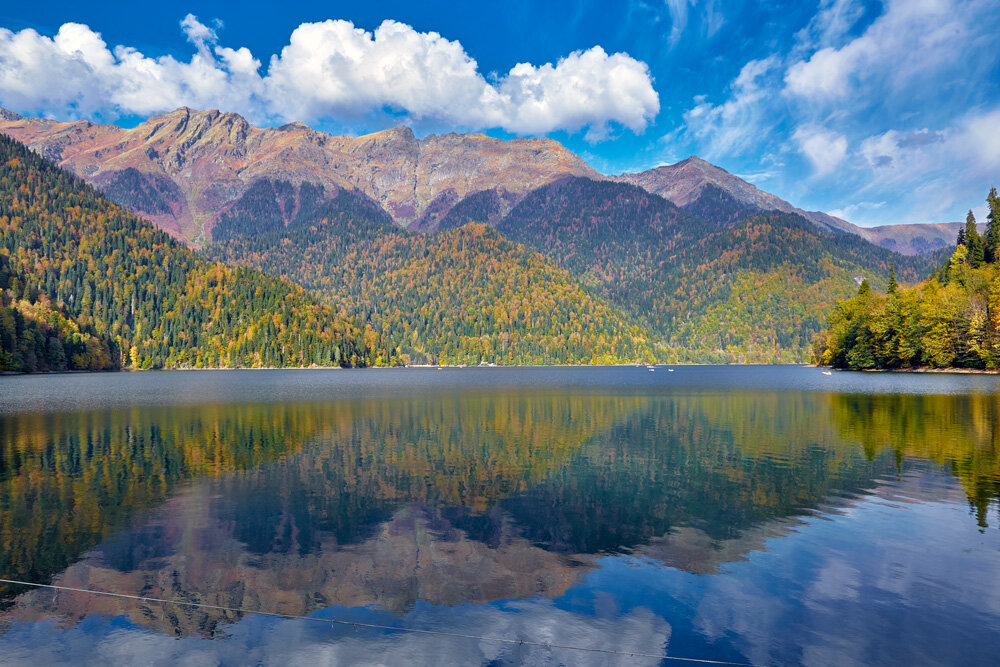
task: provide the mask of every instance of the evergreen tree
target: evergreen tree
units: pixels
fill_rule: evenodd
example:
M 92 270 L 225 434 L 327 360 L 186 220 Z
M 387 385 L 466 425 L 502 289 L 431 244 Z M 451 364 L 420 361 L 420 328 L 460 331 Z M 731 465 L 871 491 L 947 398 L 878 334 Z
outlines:
M 887 293 L 892 295 L 897 294 L 898 290 L 898 285 L 895 273 L 895 267 L 894 263 L 890 263 L 890 274 L 887 289 Z
M 322 305 L 298 286 L 244 267 L 227 267 L 203 260 L 155 227 L 118 207 L 80 179 L 56 167 L 22 145 L 0 133 L 0 369 L 27 372 L 54 370 L 95 370 L 120 368 L 125 357 L 132 366 L 143 368 L 173 367 L 344 365 L 344 355 L 356 363 L 383 358 L 380 337 L 367 336 L 350 318 Z M 340 360 L 320 352 L 336 345 L 346 352 Z
M 987 199 L 988 210 L 987 223 L 987 228 L 985 236 L 985 257 L 986 261 L 991 263 L 1000 259 L 1000 197 L 998 197 L 996 187 L 990 189 Z
M 867 279 L 863 279 L 859 287 L 857 294 L 858 296 L 862 296 L 871 293 L 871 288 L 869 283 Z
M 974 268 L 980 266 L 985 260 L 986 245 L 984 240 L 979 234 L 977 230 L 975 217 L 971 209 L 967 216 L 965 232 L 966 245 L 968 249 L 968 263 Z
M 965 246 L 966 244 L 965 228 L 961 227 L 958 232 L 957 241 L 956 246 Z

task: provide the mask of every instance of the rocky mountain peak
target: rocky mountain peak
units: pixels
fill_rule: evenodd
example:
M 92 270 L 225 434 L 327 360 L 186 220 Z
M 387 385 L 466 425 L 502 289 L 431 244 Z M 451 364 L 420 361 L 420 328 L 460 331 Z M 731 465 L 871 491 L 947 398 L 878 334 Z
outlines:
M 21 120 L 24 118 L 18 114 L 3 108 L 0 108 L 0 119 L 7 121 L 14 121 Z

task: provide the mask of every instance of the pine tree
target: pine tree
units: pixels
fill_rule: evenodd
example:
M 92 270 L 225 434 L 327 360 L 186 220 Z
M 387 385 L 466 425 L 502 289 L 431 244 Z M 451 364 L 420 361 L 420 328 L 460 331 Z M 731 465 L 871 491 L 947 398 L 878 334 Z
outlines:
M 976 221 L 974 215 L 970 209 L 967 216 L 965 232 L 966 245 L 969 251 L 968 256 L 968 263 L 974 268 L 979 266 L 985 261 L 985 244 L 984 240 L 979 234 L 976 227 Z
M 867 279 L 863 279 L 859 287 L 857 294 L 859 296 L 865 295 L 871 293 L 871 288 L 869 283 Z
M 898 285 L 896 277 L 894 263 L 890 263 L 890 274 L 888 282 L 887 291 L 888 294 L 893 295 L 897 294 L 898 290 Z
M 965 228 L 960 226 L 958 233 L 957 241 L 956 246 L 965 246 L 966 244 Z
M 990 189 L 987 199 L 988 210 L 987 221 L 987 228 L 985 236 L 985 260 L 991 263 L 1000 259 L 1000 197 L 998 197 L 996 187 Z

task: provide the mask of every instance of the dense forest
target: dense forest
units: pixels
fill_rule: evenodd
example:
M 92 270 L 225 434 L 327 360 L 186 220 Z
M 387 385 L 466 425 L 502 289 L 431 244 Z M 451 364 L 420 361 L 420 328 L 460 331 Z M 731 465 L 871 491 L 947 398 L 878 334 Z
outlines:
M 885 292 L 875 290 L 866 282 L 861 285 L 856 295 L 837 304 L 829 318 L 827 330 L 817 339 L 814 354 L 818 362 L 840 368 L 861 369 L 888 369 L 921 367 L 995 369 L 1000 367 L 1000 201 L 995 188 L 989 192 L 987 229 L 983 236 L 978 233 L 973 212 L 969 212 L 965 228 L 959 231 L 955 250 L 932 278 L 910 289 L 902 289 L 894 279 L 890 281 Z
M 837 300 L 848 297 L 857 287 L 854 276 L 864 276 L 884 284 L 894 261 L 904 280 L 916 281 L 930 273 L 936 260 L 924 257 L 905 257 L 873 245 L 854 235 L 825 232 L 800 216 L 774 212 L 717 225 L 682 210 L 662 198 L 631 185 L 572 178 L 536 190 L 510 212 L 497 226 L 510 239 L 535 247 L 553 261 L 570 270 L 648 327 L 651 338 L 667 347 L 669 359 L 717 363 L 748 362 L 801 362 L 809 359 L 812 338 L 822 327 L 824 316 Z
M 46 294 L 28 286 L 28 281 L 12 272 L 6 255 L 0 253 L 0 371 L 26 372 L 80 370 L 111 370 L 120 367 L 120 357 L 114 344 L 81 326 L 53 303 Z
M 374 330 L 356 325 L 287 281 L 245 268 L 229 268 L 202 259 L 147 222 L 125 211 L 75 176 L 57 168 L 13 140 L 0 135 L 0 284 L 3 294 L 0 304 L 0 370 L 61 370 L 107 368 L 224 367 L 365 365 L 391 363 L 394 358 Z
M 602 298 L 587 291 L 568 271 L 553 266 L 537 253 L 509 241 L 483 224 L 471 224 L 435 235 L 424 235 L 401 230 L 381 209 L 372 208 L 362 196 L 343 190 L 318 210 L 319 219 L 309 223 L 299 220 L 280 232 L 253 235 L 210 246 L 205 251 L 209 257 L 229 263 L 248 264 L 288 278 L 304 286 L 341 312 L 365 322 L 400 351 L 403 362 L 416 363 L 480 364 L 620 363 L 650 361 L 662 357 L 636 323 Z
M 711 223 L 633 185 L 567 177 L 535 191 L 511 209 L 498 191 L 478 192 L 457 203 L 434 234 L 420 235 L 400 229 L 376 203 L 354 191 L 341 191 L 324 203 L 283 210 L 277 197 L 245 196 L 237 209 L 271 211 L 272 223 L 230 225 L 205 252 L 211 259 L 257 267 L 303 285 L 344 314 L 367 323 L 409 362 L 476 363 L 604 363 L 655 360 L 709 362 L 802 362 L 809 359 L 813 340 L 836 301 L 853 295 L 861 276 L 884 286 L 893 262 L 904 281 L 916 282 L 932 271 L 938 259 L 902 256 L 873 245 L 856 236 L 823 231 L 805 219 L 791 214 L 734 215 L 717 219 L 731 202 L 722 192 L 704 199 L 715 207 Z M 467 226 L 478 214 L 501 234 L 477 224 Z M 276 191 L 274 184 L 263 184 L 260 190 Z

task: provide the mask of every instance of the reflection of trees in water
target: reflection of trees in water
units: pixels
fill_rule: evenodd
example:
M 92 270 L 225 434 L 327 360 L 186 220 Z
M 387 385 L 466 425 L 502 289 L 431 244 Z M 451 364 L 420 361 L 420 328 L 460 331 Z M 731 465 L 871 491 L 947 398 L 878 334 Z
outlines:
M 838 427 L 838 434 L 847 446 L 860 444 L 867 456 L 871 459 L 888 450 L 900 461 L 905 457 L 916 457 L 931 460 L 952 473 L 960 482 L 981 527 L 986 529 L 990 505 L 996 505 L 1000 524 L 1000 396 L 989 393 L 961 395 L 854 395 L 834 394 L 829 397 L 830 412 Z
M 0 569 L 6 578 L 44 581 L 126 523 L 136 512 L 161 504 L 180 481 L 236 468 L 270 463 L 286 451 L 290 442 L 300 442 L 318 426 L 308 413 L 280 410 L 263 410 L 254 406 L 206 406 L 194 408 L 166 408 L 46 415 L 35 414 L 0 417 Z
M 930 458 L 958 476 L 984 526 L 988 507 L 1000 496 L 996 435 L 997 399 L 990 396 L 863 396 L 783 393 L 739 393 L 629 397 L 521 392 L 436 398 L 162 408 L 47 416 L 31 415 L 0 418 L 0 568 L 6 576 L 44 582 L 100 543 L 102 567 L 111 572 L 156 571 L 184 547 L 182 524 L 150 524 L 142 510 L 161 506 L 185 480 L 210 477 L 196 486 L 212 489 L 199 511 L 213 521 L 197 542 L 202 552 L 212 552 L 212 534 L 254 567 L 306 568 L 331 552 L 343 553 L 382 538 L 406 506 L 422 508 L 421 531 L 436 545 L 470 540 L 494 551 L 521 538 L 546 551 L 589 562 L 588 555 L 634 549 L 689 528 L 715 542 L 733 540 L 768 521 L 805 513 L 841 493 L 864 493 L 881 476 L 894 473 L 901 456 Z

